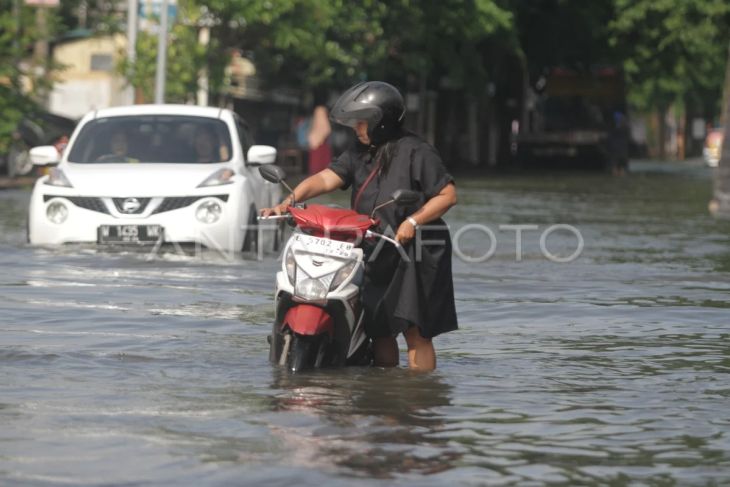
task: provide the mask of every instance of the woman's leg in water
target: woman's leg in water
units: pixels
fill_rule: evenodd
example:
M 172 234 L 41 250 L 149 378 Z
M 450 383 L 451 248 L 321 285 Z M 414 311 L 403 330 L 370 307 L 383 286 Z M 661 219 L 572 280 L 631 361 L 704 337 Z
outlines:
M 373 345 L 374 365 L 384 367 L 394 367 L 398 365 L 399 361 L 399 348 L 395 337 L 380 337 L 373 339 Z
M 410 326 L 404 334 L 408 349 L 408 356 L 409 368 L 413 370 L 426 371 L 433 371 L 436 367 L 436 359 L 435 350 L 433 346 L 432 339 L 423 338 L 420 334 L 417 326 Z

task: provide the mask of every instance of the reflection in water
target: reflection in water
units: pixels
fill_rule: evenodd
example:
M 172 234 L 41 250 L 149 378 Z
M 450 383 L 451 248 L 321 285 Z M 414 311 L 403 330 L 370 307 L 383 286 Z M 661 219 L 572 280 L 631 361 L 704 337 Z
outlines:
M 462 454 L 459 448 L 451 448 L 448 439 L 432 435 L 443 427 L 445 419 L 436 409 L 450 405 L 451 387 L 442 380 L 438 374 L 417 374 L 404 369 L 354 368 L 343 371 L 324 371 L 307 374 L 293 375 L 275 367 L 272 389 L 278 390 L 272 401 L 272 410 L 316 416 L 323 424 L 313 431 L 302 432 L 299 428 L 285 428 L 272 426 L 272 431 L 281 436 L 293 451 L 293 457 L 306 465 L 324 459 L 325 463 L 346 469 L 349 475 L 380 478 L 390 478 L 395 475 L 413 473 L 430 474 L 452 469 Z

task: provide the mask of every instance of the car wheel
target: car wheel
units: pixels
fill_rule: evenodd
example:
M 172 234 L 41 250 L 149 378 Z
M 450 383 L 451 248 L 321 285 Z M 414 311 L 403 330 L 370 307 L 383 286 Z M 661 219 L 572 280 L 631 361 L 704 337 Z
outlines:
M 258 237 L 257 218 L 256 220 L 257 212 L 255 205 L 251 205 L 249 209 L 249 216 L 242 249 L 243 252 L 256 251 L 258 246 Z

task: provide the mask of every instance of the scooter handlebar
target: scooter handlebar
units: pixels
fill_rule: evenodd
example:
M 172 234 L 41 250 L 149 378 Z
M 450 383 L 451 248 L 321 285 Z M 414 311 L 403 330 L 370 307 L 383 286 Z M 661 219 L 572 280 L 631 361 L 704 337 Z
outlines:
M 385 235 L 369 230 L 365 231 L 365 238 L 372 238 L 374 237 L 382 239 L 392 244 L 397 248 L 402 248 L 401 244 L 396 240 Z M 290 219 L 292 217 L 291 214 L 284 214 L 281 215 L 257 216 L 257 221 L 278 220 Z
M 270 220 L 279 220 L 292 218 L 290 214 L 285 214 L 283 215 L 277 215 L 261 216 L 257 216 L 257 220 L 259 221 Z
M 365 237 L 375 237 L 380 238 L 387 241 L 392 244 L 397 248 L 398 248 L 402 247 L 400 243 L 394 239 L 393 239 L 382 234 L 377 233 L 370 230 L 366 230 Z

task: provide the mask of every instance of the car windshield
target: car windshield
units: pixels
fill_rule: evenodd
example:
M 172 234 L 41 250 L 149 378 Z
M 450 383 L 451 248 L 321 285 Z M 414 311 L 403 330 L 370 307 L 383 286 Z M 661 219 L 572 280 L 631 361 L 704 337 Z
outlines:
M 152 115 L 148 116 L 121 116 L 95 119 L 85 124 L 75 140 L 68 156 L 68 161 L 76 163 L 214 163 L 229 161 L 232 155 L 232 145 L 227 125 L 220 120 L 203 117 L 163 115 Z

